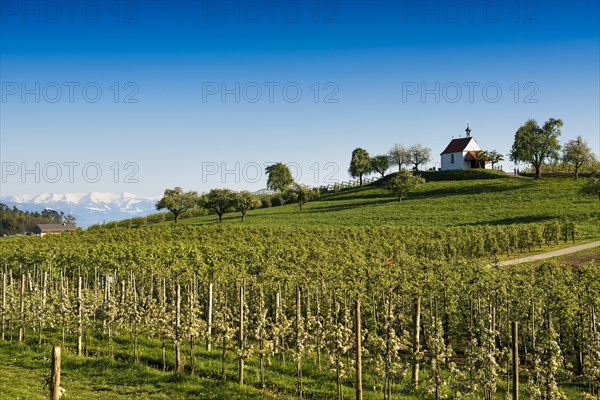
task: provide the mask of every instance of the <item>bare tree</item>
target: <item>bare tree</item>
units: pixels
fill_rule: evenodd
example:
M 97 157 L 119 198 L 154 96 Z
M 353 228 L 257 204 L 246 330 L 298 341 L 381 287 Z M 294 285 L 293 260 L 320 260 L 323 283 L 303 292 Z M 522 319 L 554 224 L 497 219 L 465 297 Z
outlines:
M 400 172 L 403 165 L 407 165 L 411 162 L 410 157 L 409 149 L 402 145 L 398 144 L 394 144 L 394 145 L 388 154 L 389 154 L 391 165 L 397 165 Z
M 427 147 L 420 144 L 413 144 L 409 149 L 410 159 L 410 163 L 412 163 L 415 171 L 418 171 L 419 165 L 429 162 L 431 159 L 431 149 Z

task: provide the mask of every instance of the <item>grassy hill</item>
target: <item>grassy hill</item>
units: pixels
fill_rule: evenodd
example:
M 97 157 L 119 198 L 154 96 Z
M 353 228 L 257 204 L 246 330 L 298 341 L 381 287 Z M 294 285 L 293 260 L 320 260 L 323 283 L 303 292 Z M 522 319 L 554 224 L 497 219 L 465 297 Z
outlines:
M 445 180 L 431 181 L 441 176 L 430 173 L 425 176 L 429 181 L 419 187 L 417 191 L 401 202 L 391 196 L 384 188 L 386 179 L 361 188 L 354 188 L 323 195 L 319 200 L 305 205 L 300 212 L 298 205 L 293 204 L 250 211 L 244 225 L 267 225 L 310 226 L 320 225 L 337 226 L 402 225 L 428 226 L 491 225 L 536 222 L 542 222 L 557 218 L 568 218 L 577 222 L 583 236 L 600 236 L 600 203 L 595 197 L 578 195 L 578 190 L 585 181 L 566 178 L 550 178 L 541 180 L 517 179 L 500 175 L 480 176 L 500 179 Z M 215 214 L 181 220 L 180 223 L 198 225 L 219 223 Z M 224 215 L 223 224 L 242 224 L 239 212 Z

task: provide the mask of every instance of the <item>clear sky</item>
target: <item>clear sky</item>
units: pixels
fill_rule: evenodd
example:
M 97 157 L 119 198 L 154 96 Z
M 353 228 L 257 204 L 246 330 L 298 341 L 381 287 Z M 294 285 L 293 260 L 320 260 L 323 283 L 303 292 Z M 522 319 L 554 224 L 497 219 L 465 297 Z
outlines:
M 265 186 L 264 165 L 276 161 L 290 163 L 299 180 L 312 186 L 346 179 L 350 154 L 355 147 L 364 147 L 373 155 L 386 152 L 394 143 L 421 143 L 433 148 L 433 167 L 450 139 L 462 134 L 469 120 L 473 135 L 483 148 L 508 153 L 516 130 L 530 117 L 542 122 L 551 117 L 564 119 L 562 142 L 582 134 L 596 153 L 600 153 L 600 9 L 598 1 L 213 1 L 1 1 L 0 42 L 2 195 L 99 191 L 129 192 L 144 196 L 157 196 L 167 187 L 181 186 L 190 190 L 205 191 L 213 187 L 256 190 Z

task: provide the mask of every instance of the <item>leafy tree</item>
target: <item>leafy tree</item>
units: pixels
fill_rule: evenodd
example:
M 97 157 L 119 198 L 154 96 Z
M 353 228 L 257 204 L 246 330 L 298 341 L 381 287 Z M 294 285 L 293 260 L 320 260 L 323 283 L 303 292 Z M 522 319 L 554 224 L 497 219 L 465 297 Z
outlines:
M 479 164 L 478 167 L 484 168 L 486 163 L 490 162 L 489 155 L 488 151 L 480 150 L 475 152 L 475 157 L 478 164 Z
M 592 151 L 585 140 L 580 135 L 576 139 L 570 140 L 567 143 L 564 147 L 563 152 L 563 161 L 568 164 L 570 164 L 574 167 L 575 177 L 577 180 L 579 176 L 579 171 L 582 165 L 594 159 L 594 155 Z
M 208 193 L 203 195 L 201 199 L 200 204 L 205 208 L 216 213 L 219 218 L 219 222 L 222 222 L 222 217 L 225 212 L 236 205 L 236 193 L 229 189 L 211 189 Z
M 56 223 L 61 223 L 63 219 L 64 213 L 52 209 L 46 208 L 41 212 L 41 216 L 50 219 Z
M 318 198 L 320 194 L 319 190 L 316 188 L 310 188 L 309 186 L 302 184 L 294 183 L 291 188 L 286 191 L 287 202 L 294 202 L 298 204 L 301 211 L 303 205 Z
M 253 194 L 248 191 L 242 191 L 235 194 L 234 205 L 236 210 L 242 213 L 242 221 L 244 221 L 246 216 L 247 211 L 253 209 L 262 207 L 262 202 L 260 198 Z
M 409 150 L 404 145 L 395 144 L 389 152 L 390 164 L 398 166 L 398 171 L 402 171 L 402 166 L 410 163 L 410 154 Z
M 274 194 L 270 196 L 269 201 L 270 199 L 271 206 L 281 206 L 285 204 L 286 203 L 286 199 L 284 195 L 284 193 L 274 193 Z
M 392 177 L 389 183 L 387 188 L 400 201 L 410 193 L 415 190 L 417 186 L 425 182 L 425 181 L 421 176 L 413 174 L 409 171 L 401 171 Z
M 63 222 L 64 213 L 53 210 L 47 209 L 41 212 L 33 211 L 35 212 L 23 211 L 14 206 L 12 208 L 0 202 L 0 236 L 16 234 L 21 234 L 32 231 L 36 224 L 61 223 Z
M 67 224 L 76 225 L 76 218 L 74 215 L 68 214 L 70 215 L 65 215 L 63 218 L 64 223 Z
M 484 163 L 483 168 L 487 162 L 491 163 L 491 168 L 494 169 L 495 164 L 503 160 L 505 160 L 504 159 L 503 155 L 499 153 L 495 150 L 489 151 L 480 150 L 475 152 L 476 154 L 476 158 L 478 162 L 482 162 Z
M 515 135 L 514 142 L 511 151 L 510 157 L 512 161 L 517 162 L 521 161 L 531 163 L 535 170 L 535 179 L 541 178 L 541 168 L 544 162 L 548 158 L 557 158 L 560 145 L 557 138 L 562 134 L 560 129 L 563 125 L 563 120 L 551 118 L 540 127 L 535 119 L 529 119 L 524 125 L 519 128 Z
M 591 178 L 581 187 L 580 192 L 580 193 L 589 195 L 593 195 L 598 196 L 598 197 L 600 201 L 600 177 L 596 176 Z
M 371 159 L 368 152 L 364 149 L 360 148 L 356 148 L 352 153 L 351 163 L 348 171 L 353 178 L 358 177 L 360 182 L 360 187 L 364 186 L 363 185 L 363 175 L 370 173 L 372 169 Z
M 286 190 L 294 181 L 290 170 L 284 163 L 278 162 L 278 163 L 268 166 L 265 170 L 268 176 L 267 184 L 267 188 L 276 191 L 282 192 Z
M 173 189 L 166 189 L 163 196 L 156 204 L 156 210 L 168 209 L 173 214 L 175 223 L 177 223 L 179 216 L 190 209 L 194 207 L 198 204 L 198 194 L 194 191 L 184 192 L 180 186 Z
M 390 160 L 389 156 L 385 155 L 378 155 L 374 157 L 373 157 L 371 161 L 372 167 L 373 167 L 373 171 L 378 173 L 382 175 L 380 176 L 384 179 L 386 171 L 389 169 L 390 165 Z
M 415 171 L 418 171 L 418 166 L 431 160 L 431 149 L 420 144 L 413 144 L 409 149 L 410 158 L 409 159 L 413 165 Z
M 491 164 L 492 169 L 494 169 L 495 164 L 500 162 L 504 160 L 504 156 L 500 153 L 495 150 L 490 150 L 492 151 L 486 151 L 486 155 L 488 160 Z

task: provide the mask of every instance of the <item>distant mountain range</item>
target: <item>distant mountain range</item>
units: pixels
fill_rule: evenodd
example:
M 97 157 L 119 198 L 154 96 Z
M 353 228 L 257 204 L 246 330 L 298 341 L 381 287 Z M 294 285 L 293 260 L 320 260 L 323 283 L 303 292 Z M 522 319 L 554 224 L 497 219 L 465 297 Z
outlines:
M 50 193 L 43 193 L 39 195 L 21 195 L 0 197 L 1 202 L 11 207 L 15 206 L 22 211 L 40 212 L 46 209 L 52 209 L 76 216 L 77 226 L 84 227 L 99 223 L 129 218 L 136 216 L 144 216 L 156 212 L 155 205 L 158 198 L 143 198 L 130 193 L 113 193 L 92 192 L 88 193 L 66 193 L 62 194 Z

